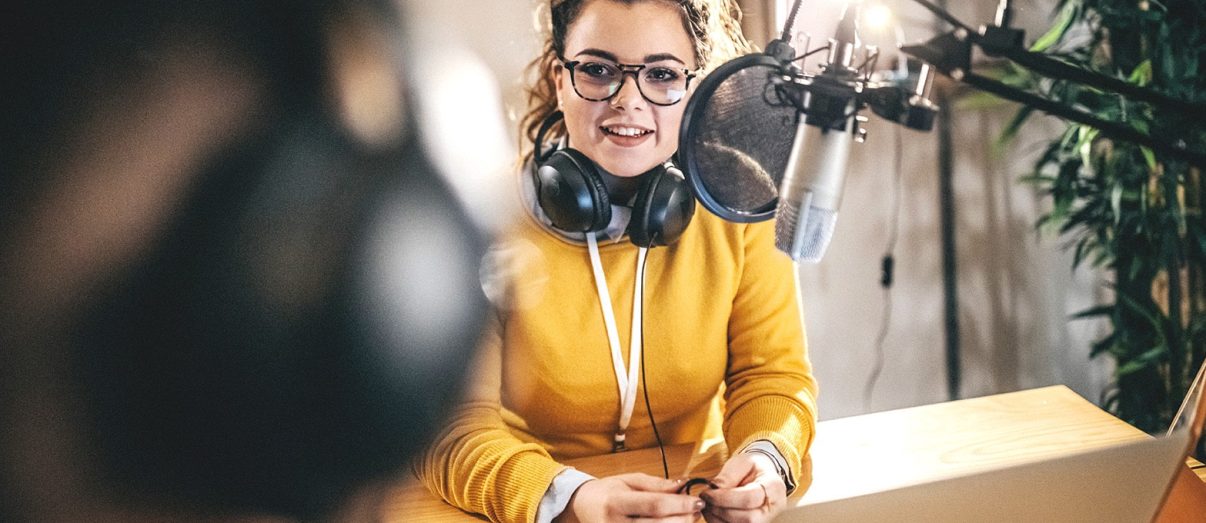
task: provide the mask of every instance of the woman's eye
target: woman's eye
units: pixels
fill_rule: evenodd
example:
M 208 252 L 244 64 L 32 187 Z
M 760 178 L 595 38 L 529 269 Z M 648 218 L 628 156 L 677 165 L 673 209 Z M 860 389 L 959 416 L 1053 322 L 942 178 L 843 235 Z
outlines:
M 589 76 L 601 78 L 610 78 L 615 76 L 615 68 L 605 64 L 592 62 L 581 65 L 581 71 Z
M 672 82 L 676 81 L 680 78 L 680 74 L 676 71 L 672 69 L 663 67 L 656 67 L 651 69 L 645 74 L 646 80 L 653 82 Z

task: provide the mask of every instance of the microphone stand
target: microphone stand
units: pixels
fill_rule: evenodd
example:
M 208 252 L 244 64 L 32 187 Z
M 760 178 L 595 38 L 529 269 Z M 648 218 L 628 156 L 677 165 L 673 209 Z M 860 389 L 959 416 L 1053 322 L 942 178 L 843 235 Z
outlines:
M 1104 119 L 1090 113 L 1005 84 L 971 71 L 971 52 L 974 45 L 986 54 L 1005 58 L 1028 70 L 1053 79 L 1074 82 L 1106 92 L 1119 94 L 1134 100 L 1147 103 L 1163 111 L 1185 115 L 1189 119 L 1206 120 L 1206 106 L 1174 98 L 1160 92 L 1068 64 L 1043 54 L 1029 51 L 1023 47 L 1024 31 L 1007 27 L 1013 12 L 1009 0 L 1002 0 L 995 25 L 984 25 L 977 31 L 964 24 L 940 7 L 926 0 L 913 0 L 956 28 L 952 31 L 935 37 L 923 44 L 901 47 L 902 51 L 927 63 L 954 80 L 978 89 L 1070 121 L 1098 129 L 1103 136 L 1141 145 L 1159 153 L 1206 169 L 1206 153 L 1191 148 L 1182 137 L 1153 136 L 1124 123 Z
M 1024 31 L 1010 28 L 1014 12 L 1011 0 L 1000 0 L 994 23 L 976 30 L 960 21 L 945 9 L 927 0 L 912 0 L 955 28 L 939 35 L 920 45 L 902 46 L 901 50 L 957 81 L 978 89 L 1070 121 L 1096 128 L 1102 136 L 1138 144 L 1160 154 L 1206 169 L 1206 153 L 1190 148 L 1183 137 L 1153 136 L 1123 122 L 1107 120 L 1090 113 L 1008 85 L 971 71 L 972 47 L 979 47 L 986 55 L 1006 58 L 1028 70 L 1053 79 L 1073 82 L 1149 104 L 1161 110 L 1201 121 L 1206 120 L 1206 106 L 1171 97 L 1157 91 L 1074 66 L 1023 47 Z M 940 145 L 943 251 L 947 378 L 948 394 L 952 399 L 959 398 L 961 381 L 955 272 L 954 218 L 948 117 L 939 121 Z M 855 111 L 868 106 L 879 116 L 914 129 L 928 131 L 938 110 L 946 111 L 942 104 L 935 106 L 925 96 L 927 70 L 923 69 L 916 95 L 911 97 L 895 88 L 879 88 L 863 80 L 855 93 Z M 795 60 L 789 37 L 803 0 L 795 0 L 780 38 L 767 45 L 766 53 L 785 63 Z M 827 84 L 805 75 L 800 78 L 787 78 L 787 82 L 801 85 L 811 92 L 823 93 Z
M 1068 64 L 1044 54 L 1032 52 L 1024 47 L 1024 31 L 1009 27 L 1013 17 L 1012 0 L 1000 0 L 994 24 L 976 30 L 957 19 L 943 7 L 926 0 L 912 0 L 955 28 L 920 45 L 902 46 L 901 50 L 938 70 L 954 80 L 975 88 L 1067 120 L 1095 128 L 1104 136 L 1145 146 L 1158 153 L 1206 169 L 1206 153 L 1191 149 L 1183 137 L 1158 137 L 1142 132 L 1128 124 L 1104 119 L 1090 113 L 1011 86 L 971 71 L 971 53 L 974 45 L 990 56 L 1005 58 L 1028 70 L 1052 79 L 1073 82 L 1149 104 L 1163 111 L 1177 113 L 1200 122 L 1206 120 L 1206 106 L 1171 97 L 1160 92 Z M 946 117 L 939 121 L 941 177 L 940 188 L 942 199 L 944 290 L 946 306 L 948 391 L 952 399 L 958 396 L 960 376 L 954 268 L 953 217 L 953 199 L 950 194 L 949 143 L 942 143 L 949 131 Z
M 934 104 L 928 98 L 932 76 L 930 65 L 923 65 L 916 87 L 910 90 L 894 84 L 884 84 L 870 81 L 870 69 L 863 70 L 869 64 L 873 64 L 878 56 L 877 49 L 864 57 L 863 64 L 853 69 L 849 67 L 851 49 L 842 48 L 836 38 L 830 41 L 830 63 L 820 75 L 811 76 L 800 72 L 780 80 L 787 85 L 793 85 L 803 91 L 790 98 L 800 114 L 827 128 L 833 127 L 832 122 L 843 122 L 852 115 L 855 119 L 853 131 L 856 142 L 865 139 L 865 129 L 858 126 L 866 119 L 857 113 L 866 107 L 880 117 L 911 129 L 926 131 L 932 130 L 938 111 L 947 111 L 944 103 Z M 960 398 L 961 378 L 955 258 L 955 222 L 952 168 L 951 126 L 948 118 L 938 118 L 940 171 L 939 184 L 941 204 L 943 277 L 946 380 L 948 397 L 952 400 Z M 807 49 L 798 58 L 790 44 L 793 26 L 803 0 L 796 0 L 792 6 L 780 38 L 768 43 L 765 53 L 786 64 L 811 55 L 814 51 Z M 805 107 L 803 92 L 809 93 L 812 107 Z M 854 112 L 847 114 L 845 108 L 852 99 Z M 834 66 L 834 58 L 839 56 L 838 65 Z
M 954 191 L 954 163 L 953 126 L 950 116 L 951 109 L 948 103 L 948 89 L 937 89 L 934 101 L 941 117 L 937 118 L 939 211 L 944 313 L 944 356 L 948 400 L 958 400 L 961 396 L 962 373 L 961 368 L 961 340 L 959 328 L 959 316 L 956 237 L 956 215 Z M 929 66 L 923 66 L 923 70 L 928 73 Z M 947 0 L 940 0 L 945 8 Z

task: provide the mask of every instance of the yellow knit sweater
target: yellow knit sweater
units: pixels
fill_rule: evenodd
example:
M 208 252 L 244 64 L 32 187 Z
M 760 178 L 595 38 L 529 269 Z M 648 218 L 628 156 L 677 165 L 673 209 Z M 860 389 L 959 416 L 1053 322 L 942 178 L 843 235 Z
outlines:
M 565 240 L 529 217 L 518 225 L 500 250 L 516 277 L 507 306 L 498 310 L 471 370 L 465 399 L 430 448 L 415 464 L 415 472 L 431 491 L 453 505 L 504 522 L 531 522 L 552 479 L 565 468 L 556 460 L 610 452 L 620 412 L 619 395 L 604 322 L 586 247 Z M 772 223 L 744 225 L 725 222 L 706 212 L 698 212 L 677 244 L 648 251 L 644 312 L 644 356 L 649 398 L 661 436 L 666 444 L 697 441 L 722 431 L 729 449 L 739 449 L 758 438 L 771 441 L 785 457 L 801 490 L 811 481 L 805 462 L 816 421 L 816 386 L 807 357 L 793 266 L 788 257 L 774 249 Z M 601 242 L 600 253 L 627 365 L 637 248 L 625 239 L 619 243 Z M 655 447 L 641 389 L 627 434 L 628 448 Z

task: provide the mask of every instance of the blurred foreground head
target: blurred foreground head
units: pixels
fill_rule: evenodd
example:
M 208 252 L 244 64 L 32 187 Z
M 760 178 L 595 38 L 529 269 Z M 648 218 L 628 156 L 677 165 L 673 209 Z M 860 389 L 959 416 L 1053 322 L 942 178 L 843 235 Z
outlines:
M 455 394 L 486 307 L 476 269 L 484 249 L 480 236 L 427 159 L 419 135 L 401 21 L 391 2 L 291 0 L 61 2 L 19 0 L 0 15 L 0 51 L 7 93 L 0 102 L 0 389 L 0 520 L 85 520 L 262 515 L 316 520 L 334 514 L 367 486 L 393 477 L 434 429 Z

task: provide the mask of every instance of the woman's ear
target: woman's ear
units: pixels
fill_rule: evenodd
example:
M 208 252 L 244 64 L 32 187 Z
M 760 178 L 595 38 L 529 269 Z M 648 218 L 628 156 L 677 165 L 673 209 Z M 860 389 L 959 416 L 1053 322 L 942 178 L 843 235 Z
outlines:
M 559 110 L 563 108 L 563 97 L 561 88 L 563 76 L 565 70 L 558 62 L 551 65 L 552 69 L 551 74 L 554 84 L 554 91 L 557 101 L 557 107 Z

